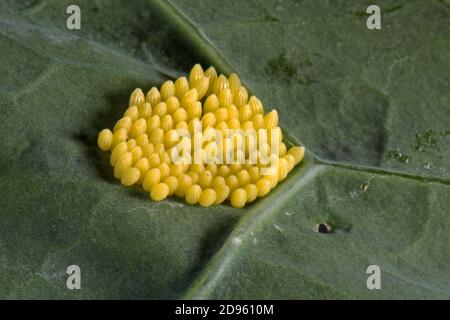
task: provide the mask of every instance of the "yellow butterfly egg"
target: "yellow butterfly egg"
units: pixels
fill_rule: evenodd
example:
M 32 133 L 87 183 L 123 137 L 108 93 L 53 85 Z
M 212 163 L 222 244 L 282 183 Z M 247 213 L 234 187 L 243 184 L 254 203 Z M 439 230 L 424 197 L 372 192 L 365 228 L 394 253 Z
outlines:
M 128 146 L 126 142 L 124 141 L 123 141 L 113 148 L 110 159 L 110 162 L 112 166 L 116 166 L 115 165 L 119 157 L 123 154 L 127 152 L 128 152 Z
M 209 78 L 209 87 L 207 91 L 206 95 L 210 95 L 213 91 L 213 85 L 218 76 L 217 73 L 216 69 L 214 67 L 210 66 L 204 73 L 204 76 L 208 78 Z
M 272 174 L 268 174 L 264 175 L 264 178 L 268 180 L 270 183 L 270 187 L 271 189 L 275 188 L 279 181 L 278 176 L 278 172 L 277 168 L 273 168 L 275 169 L 275 172 Z
M 257 191 L 258 193 L 258 197 L 262 197 L 266 195 L 270 192 L 271 188 L 271 182 L 268 180 L 264 178 L 262 178 L 256 182 Z
M 237 188 L 239 187 L 239 182 L 236 176 L 232 174 L 226 178 L 226 184 L 230 189 L 232 191 Z
M 162 162 L 158 168 L 160 172 L 161 178 L 161 180 L 163 180 L 169 176 L 170 176 L 170 169 L 169 165 L 165 162 Z
M 173 114 L 179 107 L 180 109 L 180 103 L 177 97 L 173 96 L 171 97 L 169 97 L 166 102 L 167 108 L 167 112 L 171 114 Z
M 235 118 L 231 119 L 229 119 L 227 123 L 228 128 L 231 129 L 235 130 L 240 129 L 241 124 L 239 120 Z
M 159 154 L 155 153 L 154 153 L 148 157 L 148 161 L 149 161 L 150 168 L 157 168 L 161 164 L 161 160 Z
M 141 147 L 143 151 L 143 155 L 144 157 L 149 158 L 154 152 L 154 148 L 153 144 L 149 143 Z
M 181 176 L 184 172 L 183 165 L 181 164 L 171 164 L 170 167 L 171 175 L 177 177 Z
M 192 205 L 196 204 L 199 202 L 201 194 L 202 194 L 202 189 L 199 185 L 195 184 L 193 184 L 188 187 L 186 191 L 185 198 L 186 202 Z
M 230 165 L 229 166 L 229 167 L 231 171 L 231 173 L 236 175 L 238 173 L 243 169 L 243 165 L 238 163 L 234 163 Z
M 134 122 L 134 123 L 131 128 L 129 134 L 130 137 L 136 138 L 141 135 L 145 133 L 147 129 L 147 123 L 145 119 L 141 118 Z
M 253 202 L 257 197 L 258 196 L 258 192 L 257 188 L 255 184 L 249 184 L 244 187 L 247 197 L 247 203 Z
M 205 114 L 204 114 L 202 118 L 202 126 L 203 130 L 209 127 L 214 127 L 216 123 L 216 118 L 213 112 L 209 112 Z
M 204 73 L 203 69 L 200 64 L 195 64 L 193 68 L 191 70 L 189 76 L 189 84 L 192 89 L 198 81 L 200 80 L 204 77 Z
M 286 145 L 282 142 L 281 141 L 279 148 L 279 156 L 281 157 L 285 155 L 287 151 L 287 149 Z
M 197 101 L 196 102 L 189 105 L 187 107 L 186 112 L 187 110 L 188 120 L 197 119 L 201 117 L 202 113 L 202 107 L 201 102 Z
M 208 207 L 214 204 L 217 198 L 217 196 L 215 190 L 211 188 L 207 188 L 202 191 L 200 196 L 199 203 L 202 207 Z
M 196 118 L 194 119 L 189 120 L 188 125 L 188 130 L 191 136 L 191 137 L 192 146 L 195 140 L 195 136 L 196 137 L 201 139 L 198 141 L 202 141 L 201 130 L 199 131 L 201 123 L 199 120 L 199 119 Z
M 143 104 L 145 101 L 145 96 L 141 88 L 136 88 L 132 93 L 129 100 L 129 106 L 137 105 L 136 106 Z
M 183 174 L 178 177 L 178 186 L 176 191 L 175 194 L 180 197 L 184 197 L 188 188 L 192 185 L 192 180 L 190 176 L 186 174 Z
M 165 151 L 165 145 L 162 143 L 155 145 L 155 153 L 157 153 L 160 157 L 161 158 Z
M 211 186 L 212 182 L 213 176 L 207 169 L 199 174 L 198 184 L 203 188 L 207 188 Z
M 242 169 L 237 175 L 238 183 L 239 181 L 239 186 L 243 187 L 250 183 L 251 179 L 251 178 L 248 171 L 246 169 Z
M 113 138 L 112 146 L 113 148 L 116 146 L 120 143 L 126 141 L 128 137 L 127 131 L 125 128 L 121 128 L 123 129 L 120 129 L 115 132 L 114 131 Z
M 205 171 L 205 168 L 203 164 L 191 164 L 189 167 L 189 171 L 192 171 L 197 173 L 200 174 Z
M 143 189 L 147 191 L 149 191 L 153 188 L 151 187 L 159 183 L 161 178 L 161 174 L 158 168 L 153 168 L 148 171 L 147 172 L 143 181 Z
M 178 108 L 173 114 L 173 119 L 175 124 L 178 124 L 179 122 L 183 122 L 187 121 L 188 117 L 188 115 L 185 109 L 183 108 Z
M 232 192 L 230 200 L 231 201 L 231 205 L 236 208 L 243 208 L 245 205 L 247 201 L 247 196 L 246 191 L 242 188 L 238 188 Z
M 234 93 L 234 103 L 235 103 L 237 107 L 243 106 L 243 105 L 247 104 L 248 100 L 248 93 L 245 87 L 240 87 L 238 91 Z
M 255 130 L 260 130 L 258 129 L 264 128 L 265 123 L 264 122 L 264 118 L 262 114 L 255 114 L 252 119 L 253 125 Z
M 224 202 L 228 197 L 230 193 L 230 188 L 225 184 L 221 185 L 218 185 L 214 187 L 214 189 L 216 193 L 216 199 L 215 204 L 220 204 Z
M 118 178 L 120 178 L 120 174 L 123 170 L 128 168 L 132 166 L 133 162 L 132 154 L 130 152 L 126 152 L 120 156 L 115 164 L 115 176 Z
M 97 142 L 99 147 L 102 151 L 107 151 L 111 149 L 113 142 L 113 133 L 108 129 L 104 129 L 100 131 Z
M 189 88 L 189 83 L 186 77 L 179 77 L 175 82 L 175 94 L 178 99 L 180 99 L 188 92 Z
M 232 93 L 230 89 L 224 89 L 219 93 L 218 97 L 219 101 L 219 107 L 227 107 L 233 103 L 233 97 Z
M 147 134 L 145 133 L 144 133 L 140 135 L 136 138 L 136 144 L 142 148 L 143 147 L 148 144 L 149 144 L 149 139 Z
M 187 125 L 186 121 L 180 121 L 176 124 L 175 129 L 179 129 L 188 130 L 188 123 Z M 182 110 L 184 110 L 183 108 Z
M 217 78 L 218 75 L 216 69 L 212 66 L 211 66 L 204 72 L 204 76 L 209 78 L 212 79 L 210 78 L 214 79 Z
M 264 109 L 262 103 L 257 97 L 253 96 L 252 95 L 248 101 L 248 105 L 249 104 L 252 110 L 253 114 L 264 114 Z
M 218 168 L 216 164 L 208 164 L 205 169 L 209 171 L 214 177 L 217 174 Z
M 153 114 L 159 116 L 159 117 L 163 117 L 167 112 L 168 109 L 167 106 L 166 102 L 162 101 L 155 105 L 153 109 Z
M 250 163 L 249 159 L 246 159 L 246 161 L 243 165 L 243 169 L 245 169 L 250 172 L 251 168 L 255 165 L 251 163 Z
M 128 151 L 132 151 L 137 145 L 137 141 L 134 139 L 132 138 L 130 139 L 126 142 L 128 147 Z
M 226 183 L 225 178 L 223 176 L 219 176 L 219 175 L 214 177 L 211 184 L 214 188 L 218 186 L 225 185 Z
M 226 89 L 229 89 L 229 86 L 227 78 L 223 75 L 221 75 L 214 81 L 213 88 L 213 93 L 219 96 L 220 92 Z
M 241 87 L 241 81 L 239 77 L 236 73 L 231 73 L 229 76 L 228 80 L 230 88 L 233 94 L 237 93 Z
M 159 128 L 157 129 L 151 133 L 150 138 L 149 136 L 149 141 L 154 145 L 155 145 L 159 144 L 163 142 L 164 132 L 161 128 Z
M 290 154 L 285 154 L 284 157 L 288 162 L 288 171 L 290 171 L 294 168 L 295 164 L 295 158 Z
M 140 172 L 137 168 L 133 167 L 131 167 L 124 170 L 123 171 L 121 175 L 121 183 L 125 186 L 129 186 L 133 185 L 138 182 L 140 176 Z
M 260 178 L 260 171 L 258 167 L 257 166 L 253 166 L 249 169 L 248 170 L 250 177 L 252 183 L 256 183 Z
M 209 87 L 209 78 L 205 77 L 199 79 L 193 87 L 197 90 L 198 94 L 198 98 L 199 100 L 203 98 L 207 92 Z
M 223 177 L 226 178 L 231 174 L 231 172 L 230 168 L 226 165 L 221 165 L 218 170 L 218 175 Z
M 289 168 L 289 164 L 288 161 L 284 158 L 280 158 L 278 164 L 278 180 L 281 181 L 285 179 L 286 178 L 289 171 L 288 166 Z
M 241 126 L 241 127 L 244 131 L 245 133 L 248 130 L 254 130 L 254 126 L 252 121 L 245 121 Z
M 147 158 L 142 158 L 136 162 L 134 166 L 134 167 L 140 171 L 140 177 L 143 181 L 143 179 L 150 168 L 150 166 Z
M 152 108 L 150 104 L 151 103 L 146 102 L 138 106 L 139 116 L 142 118 L 146 119 L 152 116 Z
M 186 94 L 182 97 L 181 101 L 181 105 L 183 108 L 187 108 L 188 106 L 193 104 L 198 101 L 198 93 L 196 89 L 194 88 L 186 92 Z
M 174 176 L 169 176 L 163 181 L 167 186 L 168 184 L 169 190 L 169 195 L 173 195 L 175 192 L 178 186 L 178 179 Z
M 151 199 L 155 201 L 161 201 L 167 198 L 168 195 L 170 190 L 168 185 L 164 183 L 159 183 L 153 186 L 152 186 L 150 194 Z
M 267 129 L 271 129 L 277 127 L 278 125 L 278 114 L 276 110 L 272 110 L 271 112 L 267 113 L 264 117 L 265 128 Z
M 218 108 L 214 113 L 216 118 L 216 122 L 219 123 L 223 121 L 226 122 L 228 121 L 228 112 L 226 108 Z
M 152 87 L 148 92 L 146 96 L 146 101 L 151 104 L 152 107 L 158 104 L 161 100 L 161 95 L 157 87 Z
M 160 92 L 162 101 L 166 101 L 169 98 L 174 96 L 175 94 L 175 86 L 173 82 L 174 81 L 169 80 L 167 81 L 166 81 L 162 84 Z
M 166 114 L 161 118 L 160 127 L 164 132 L 166 132 L 170 130 L 174 127 L 174 122 L 172 117 L 170 114 Z
M 165 151 L 161 157 L 161 161 L 166 163 L 170 166 L 172 163 L 171 157 L 170 156 L 168 152 L 169 151 Z
M 199 174 L 196 172 L 192 171 L 188 171 L 187 174 L 191 177 L 193 185 L 194 184 L 196 184 L 197 183 L 199 178 Z
M 305 150 L 305 148 L 303 147 L 295 146 L 291 148 L 290 148 L 288 152 L 288 154 L 292 155 L 294 157 L 295 161 L 295 165 L 299 164 L 302 160 L 304 156 Z
M 226 107 L 227 109 L 229 119 L 239 119 L 239 110 L 234 104 L 230 104 L 230 105 Z
M 154 131 L 160 127 L 160 118 L 158 115 L 154 115 L 148 119 L 147 120 L 147 134 L 151 134 Z
M 118 120 L 114 127 L 113 131 L 115 132 L 123 128 L 126 129 L 127 133 L 129 131 L 132 125 L 132 119 L 128 116 L 126 116 Z
M 132 121 L 136 121 L 139 117 L 139 111 L 137 107 L 138 106 L 132 105 L 134 106 L 130 106 L 125 112 L 123 116 L 124 117 L 130 117 Z
M 220 131 L 222 135 L 222 138 L 226 136 L 226 131 L 228 128 L 227 122 L 223 121 L 221 122 L 216 125 L 216 129 Z
M 164 136 L 164 145 L 168 148 L 170 148 L 177 144 L 179 139 L 179 135 L 177 134 L 176 130 L 168 130 Z
M 253 115 L 253 113 L 252 109 L 249 104 L 244 104 L 246 105 L 241 106 L 239 110 L 239 119 L 242 123 L 251 119 Z
M 135 163 L 142 158 L 143 154 L 141 147 L 137 146 L 133 148 L 131 152 L 133 160 L 133 163 Z
M 210 94 L 206 99 L 204 105 L 204 112 L 206 113 L 211 112 L 215 112 L 219 107 L 219 101 L 218 97 L 214 94 Z

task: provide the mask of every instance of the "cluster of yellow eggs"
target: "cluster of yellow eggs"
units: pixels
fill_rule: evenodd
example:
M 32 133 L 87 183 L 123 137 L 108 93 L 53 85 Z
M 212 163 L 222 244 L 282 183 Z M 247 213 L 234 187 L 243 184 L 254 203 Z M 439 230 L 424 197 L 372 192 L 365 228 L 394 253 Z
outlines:
M 104 128 L 98 135 L 98 145 L 102 151 L 111 151 L 110 162 L 114 169 L 114 174 L 124 186 L 140 185 L 148 192 L 153 200 L 160 201 L 172 195 L 182 197 L 190 204 L 199 204 L 206 207 L 229 200 L 232 206 L 240 208 L 260 197 L 267 195 L 304 157 L 304 147 L 292 146 L 288 151 L 280 136 L 276 173 L 264 176 L 261 171 L 267 164 L 248 162 L 227 164 L 213 163 L 205 164 L 172 163 L 171 152 L 178 140 L 177 129 L 185 129 L 194 134 L 194 121 L 200 121 L 203 129 L 214 128 L 220 130 L 224 136 L 227 129 L 265 129 L 269 130 L 278 129 L 278 115 L 276 110 L 266 113 L 260 100 L 254 96 L 250 96 L 237 75 L 233 73 L 228 78 L 223 75 L 218 75 L 213 66 L 204 71 L 198 63 L 192 69 L 188 78 L 182 76 L 174 82 L 170 80 L 163 83 L 159 90 L 155 87 L 151 88 L 146 95 L 139 87 L 131 94 L 128 108 L 121 119 L 117 121 L 112 131 Z

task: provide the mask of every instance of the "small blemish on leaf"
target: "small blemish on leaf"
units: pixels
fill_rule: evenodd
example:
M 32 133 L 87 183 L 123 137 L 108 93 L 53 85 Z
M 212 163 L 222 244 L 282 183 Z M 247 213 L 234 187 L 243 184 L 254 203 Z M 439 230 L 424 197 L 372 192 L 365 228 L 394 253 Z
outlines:
M 439 142 L 444 138 L 450 135 L 450 130 L 446 130 L 436 131 L 431 129 L 421 133 L 417 133 L 415 136 L 415 142 L 410 146 L 413 151 L 423 152 L 427 149 L 431 149 L 440 150 L 439 146 Z
M 286 59 L 286 54 L 285 50 L 282 50 L 279 55 L 275 58 L 267 61 L 267 66 L 266 64 L 265 70 L 269 75 L 274 76 L 278 78 L 282 81 L 286 83 L 290 83 L 297 75 L 297 71 L 294 65 Z
M 326 223 L 321 223 L 316 225 L 316 232 L 319 233 L 331 233 L 333 230 L 332 226 Z
M 390 150 L 387 154 L 388 158 L 392 160 L 395 160 L 401 163 L 405 164 L 409 163 L 410 157 L 404 154 L 403 154 L 396 150 Z

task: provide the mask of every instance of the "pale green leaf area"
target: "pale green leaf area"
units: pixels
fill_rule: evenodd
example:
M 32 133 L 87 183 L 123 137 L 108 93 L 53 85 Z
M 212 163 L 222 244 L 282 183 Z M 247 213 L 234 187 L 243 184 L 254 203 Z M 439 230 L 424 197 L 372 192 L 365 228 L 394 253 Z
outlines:
M 368 1 L 222 1 L 200 0 L 77 1 L 82 11 L 81 31 L 66 29 L 66 8 L 72 1 L 2 1 L 0 9 L 0 298 L 63 299 L 144 299 L 179 298 L 286 299 L 344 298 L 387 299 L 393 298 L 446 299 L 450 298 L 450 211 L 450 165 L 446 158 L 450 153 L 450 34 L 448 30 L 450 7 L 447 1 L 378 1 L 382 11 L 382 30 L 367 30 L 366 25 Z M 192 206 L 177 198 L 154 203 L 141 188 L 124 188 L 113 176 L 107 153 L 99 151 L 95 140 L 100 129 L 113 125 L 125 110 L 130 92 L 137 87 L 148 88 L 187 73 L 194 64 L 213 65 L 223 73 L 237 72 L 251 92 L 261 98 L 267 111 L 277 107 L 288 142 L 307 146 L 306 160 L 267 196 L 239 210 L 227 204 L 206 208 Z M 81 267 L 81 290 L 68 290 L 66 268 L 74 264 Z M 367 290 L 367 266 L 378 265 L 381 269 L 381 290 Z M 334 228 L 331 234 L 316 233 L 318 223 L 328 223 Z

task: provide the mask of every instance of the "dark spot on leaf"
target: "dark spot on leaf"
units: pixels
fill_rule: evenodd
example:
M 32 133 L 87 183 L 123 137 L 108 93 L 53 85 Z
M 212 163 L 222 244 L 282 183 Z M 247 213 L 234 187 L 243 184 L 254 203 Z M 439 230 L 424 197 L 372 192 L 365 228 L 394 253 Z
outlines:
M 299 75 L 297 71 L 297 67 L 290 61 L 288 59 L 286 55 L 286 51 L 282 50 L 279 55 L 275 58 L 267 61 L 267 63 L 265 67 L 265 71 L 272 79 L 276 79 L 281 82 L 285 84 L 290 84 L 294 82 L 303 85 L 309 85 L 313 83 L 313 81 L 303 76 Z M 307 59 L 299 64 L 300 67 L 310 67 L 312 64 L 310 60 Z
M 316 229 L 319 234 L 320 233 L 330 233 L 332 232 L 332 228 L 329 224 L 325 223 L 321 223 L 316 226 Z
M 264 20 L 266 21 L 279 22 L 279 19 L 269 14 L 266 14 L 265 18 Z

